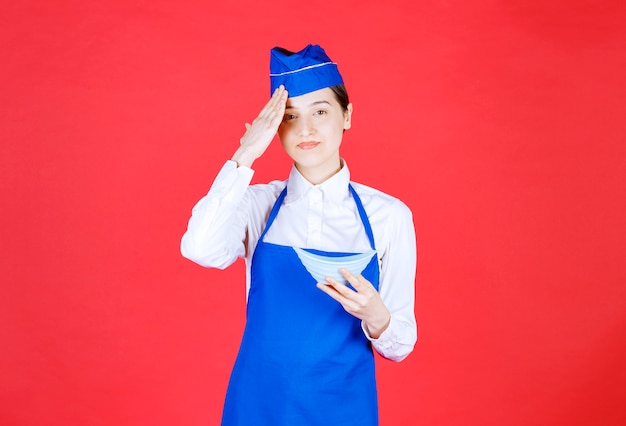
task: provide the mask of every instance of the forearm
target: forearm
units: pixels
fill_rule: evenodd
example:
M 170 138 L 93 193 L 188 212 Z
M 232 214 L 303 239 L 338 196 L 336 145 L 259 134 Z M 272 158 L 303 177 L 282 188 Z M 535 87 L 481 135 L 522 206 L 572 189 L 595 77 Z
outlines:
M 251 168 L 255 160 L 259 158 L 260 155 L 254 150 L 246 146 L 240 146 L 235 152 L 231 160 L 236 163 L 240 167 Z

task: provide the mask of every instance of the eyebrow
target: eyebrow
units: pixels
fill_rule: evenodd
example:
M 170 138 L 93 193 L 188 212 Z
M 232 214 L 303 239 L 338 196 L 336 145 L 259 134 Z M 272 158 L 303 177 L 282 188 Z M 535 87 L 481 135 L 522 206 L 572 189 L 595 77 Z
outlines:
M 330 102 L 329 102 L 325 100 L 319 100 L 321 101 L 316 101 L 308 105 L 308 107 L 312 107 L 321 104 L 326 104 L 331 105 Z M 297 107 L 291 106 L 286 106 L 286 109 L 297 109 Z

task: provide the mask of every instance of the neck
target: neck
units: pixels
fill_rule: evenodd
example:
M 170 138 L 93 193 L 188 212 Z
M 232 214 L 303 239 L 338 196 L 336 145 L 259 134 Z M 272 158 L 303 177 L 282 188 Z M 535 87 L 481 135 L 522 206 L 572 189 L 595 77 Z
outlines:
M 339 159 L 336 163 L 323 168 L 319 167 L 308 168 L 297 163 L 295 163 L 295 167 L 304 178 L 312 184 L 315 185 L 321 184 L 333 176 L 340 171 L 343 166 L 343 160 Z

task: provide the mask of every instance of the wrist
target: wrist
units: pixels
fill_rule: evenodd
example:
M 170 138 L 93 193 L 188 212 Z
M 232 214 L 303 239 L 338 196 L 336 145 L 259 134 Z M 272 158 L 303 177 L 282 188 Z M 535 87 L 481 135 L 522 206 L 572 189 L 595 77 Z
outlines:
M 373 339 L 378 339 L 390 325 L 391 317 L 390 313 L 387 313 L 387 315 L 384 319 L 370 323 L 365 321 L 365 326 L 368 332 L 369 336 Z
M 244 147 L 239 147 L 232 157 L 231 160 L 237 163 L 238 167 L 246 167 L 251 168 L 252 164 L 259 156 L 254 155 L 250 150 Z

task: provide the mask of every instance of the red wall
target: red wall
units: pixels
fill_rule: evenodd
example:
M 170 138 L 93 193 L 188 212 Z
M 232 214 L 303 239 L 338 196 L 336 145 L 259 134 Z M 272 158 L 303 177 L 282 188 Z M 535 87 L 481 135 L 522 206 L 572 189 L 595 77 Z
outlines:
M 297 50 L 309 42 L 319 43 L 338 61 L 355 106 L 353 127 L 345 136 L 343 151 L 355 179 L 402 198 L 414 211 L 419 251 L 416 310 L 421 334 L 414 354 L 398 365 L 378 359 L 382 425 L 626 425 L 626 264 L 626 162 L 624 106 L 626 99 L 626 10 L 621 1 L 439 1 L 283 2 L 272 8 L 259 2 L 142 1 L 5 2 L 0 18 L 0 188 L 2 197 L 0 271 L 0 425 L 217 425 L 223 398 L 244 322 L 244 270 L 241 261 L 226 271 L 204 270 L 179 256 L 179 242 L 194 203 L 207 191 L 213 177 L 237 147 L 240 134 L 269 96 L 268 51 L 274 44 Z M 255 182 L 286 178 L 290 164 L 277 143 L 256 165 Z

